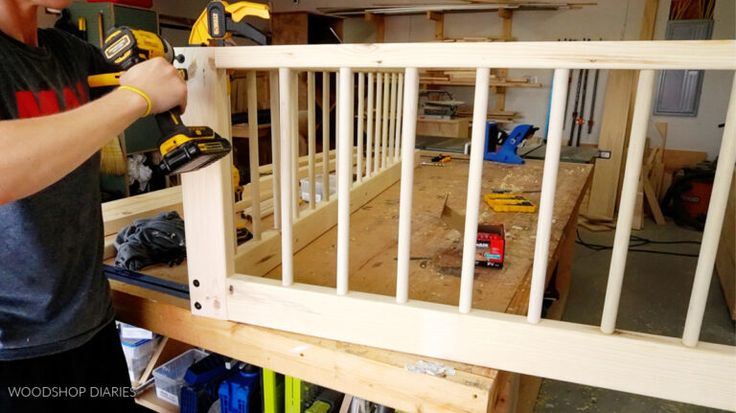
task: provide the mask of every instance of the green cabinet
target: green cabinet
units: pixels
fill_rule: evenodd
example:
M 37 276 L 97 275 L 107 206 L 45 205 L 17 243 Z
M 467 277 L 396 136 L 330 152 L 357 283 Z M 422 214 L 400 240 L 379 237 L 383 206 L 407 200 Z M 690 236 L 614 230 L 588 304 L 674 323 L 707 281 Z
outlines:
M 155 11 L 108 3 L 74 3 L 70 6 L 72 21 L 76 22 L 80 18 L 84 18 L 87 23 L 87 37 L 89 42 L 99 47 L 106 31 L 117 26 L 127 26 L 158 33 L 158 17 Z M 157 144 L 160 134 L 152 116 L 138 121 L 126 130 L 121 140 L 123 151 L 127 154 L 149 151 L 157 149 Z M 99 33 L 101 26 L 103 33 Z
M 86 20 L 87 34 L 87 41 L 100 48 L 106 32 L 113 27 L 126 26 L 158 33 L 158 17 L 156 12 L 152 10 L 120 5 L 112 3 L 87 3 L 75 2 L 70 7 L 72 22 L 77 22 L 81 19 Z M 153 117 L 149 116 L 134 123 L 124 131 L 120 140 L 123 152 L 126 156 L 132 154 L 157 150 L 160 133 Z M 127 177 L 103 177 L 103 189 L 122 193 L 127 196 Z

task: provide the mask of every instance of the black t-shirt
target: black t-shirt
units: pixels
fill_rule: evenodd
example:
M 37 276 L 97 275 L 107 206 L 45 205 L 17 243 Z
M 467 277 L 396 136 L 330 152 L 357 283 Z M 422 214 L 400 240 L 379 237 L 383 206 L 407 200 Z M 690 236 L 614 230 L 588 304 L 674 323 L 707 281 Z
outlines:
M 0 206 L 0 347 L 0 360 L 28 358 L 62 352 L 82 345 L 113 318 L 109 286 L 101 271 L 103 239 L 99 183 L 99 154 L 95 154 L 76 169 L 54 184 L 31 196 Z M 38 30 L 38 48 L 30 47 L 0 32 L 0 121 L 49 115 L 78 107 L 89 100 L 88 75 L 113 71 L 96 47 L 56 29 Z M 52 135 L 43 137 L 50 142 L 56 138 Z M 30 175 L 36 165 L 27 165 Z

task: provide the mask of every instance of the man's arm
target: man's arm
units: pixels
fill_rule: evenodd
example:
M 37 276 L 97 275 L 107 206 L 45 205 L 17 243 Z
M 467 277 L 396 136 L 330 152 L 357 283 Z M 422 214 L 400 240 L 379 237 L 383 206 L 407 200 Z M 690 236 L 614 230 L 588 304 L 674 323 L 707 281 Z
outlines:
M 27 119 L 0 121 L 0 146 L 3 150 L 0 162 L 0 205 L 29 196 L 53 184 L 74 170 L 97 151 L 113 137 L 118 135 L 128 126 L 146 112 L 147 104 L 143 97 L 128 90 L 117 89 L 101 98 L 72 110 L 53 115 Z M 173 67 L 160 57 L 134 66 L 120 78 L 121 84 L 135 87 L 145 92 L 152 100 L 152 113 L 159 113 L 176 106 L 186 107 L 186 86 Z

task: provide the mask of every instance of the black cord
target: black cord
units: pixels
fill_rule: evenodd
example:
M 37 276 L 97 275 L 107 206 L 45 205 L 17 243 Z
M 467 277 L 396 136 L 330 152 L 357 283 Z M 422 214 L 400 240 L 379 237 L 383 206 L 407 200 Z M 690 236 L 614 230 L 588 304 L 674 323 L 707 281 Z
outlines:
M 674 241 L 657 241 L 633 235 L 630 238 L 629 251 L 667 255 L 690 257 L 697 257 L 700 255 L 694 254 L 679 253 L 635 248 L 650 244 L 663 244 L 667 245 L 678 244 L 691 244 L 700 245 L 701 241 L 688 241 L 684 240 Z M 578 229 L 576 232 L 577 234 L 577 238 L 576 243 L 582 245 L 587 248 L 596 251 L 600 251 L 612 249 L 613 246 L 590 243 L 583 240 Z
M 655 244 L 691 244 L 700 245 L 701 241 L 680 240 L 676 241 L 658 241 L 649 239 L 634 235 L 630 237 L 632 240 L 642 241 L 646 243 Z
M 670 255 L 686 257 L 694 257 L 696 258 L 700 256 L 697 254 L 693 254 L 677 253 L 673 252 L 661 251 L 642 249 L 635 249 L 629 248 L 629 251 L 636 252 L 640 252 L 657 254 Z

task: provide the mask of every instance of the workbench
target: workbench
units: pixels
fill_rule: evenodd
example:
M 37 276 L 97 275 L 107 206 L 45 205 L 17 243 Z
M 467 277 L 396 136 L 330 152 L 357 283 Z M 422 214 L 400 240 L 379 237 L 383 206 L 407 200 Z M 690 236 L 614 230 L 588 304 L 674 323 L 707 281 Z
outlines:
M 421 360 L 416 356 L 284 332 L 249 325 L 192 316 L 189 301 L 139 287 L 111 281 L 114 305 L 120 321 L 136 325 L 177 340 L 405 411 L 479 412 L 494 411 L 513 411 L 518 397 L 520 411 L 531 411 L 541 379 L 514 375 L 486 368 L 438 360 L 433 361 L 456 368 L 455 376 L 439 377 L 408 372 L 406 366 Z M 468 161 L 459 157 L 442 167 L 418 166 L 415 172 L 412 229 L 410 298 L 454 305 L 458 302 L 463 235 L 447 225 L 442 213 L 464 214 Z M 394 294 L 400 183 L 396 183 L 351 215 L 350 280 L 352 290 L 389 295 Z M 484 204 L 480 204 L 480 223 L 504 224 L 506 231 L 506 256 L 503 270 L 478 268 L 475 275 L 473 308 L 525 315 L 528 300 L 536 227 L 536 213 L 494 213 Z M 550 262 L 547 280 L 560 295 L 548 309 L 547 318 L 560 319 L 566 302 L 579 207 L 590 181 L 592 165 L 560 163 L 550 245 Z M 295 282 L 334 287 L 336 231 L 334 227 L 294 255 Z M 538 204 L 543 162 L 528 160 L 525 165 L 506 165 L 484 162 L 483 193 L 496 189 L 523 191 L 526 197 Z M 177 267 L 155 266 L 144 269 L 145 273 L 187 284 L 185 264 Z M 279 278 L 279 267 L 266 274 L 271 278 Z

